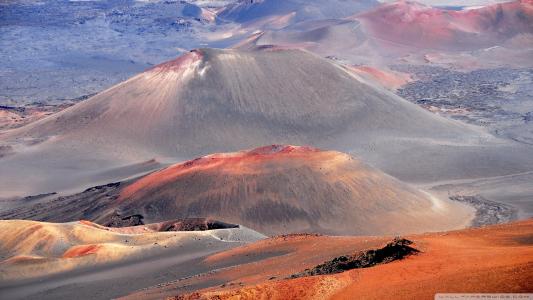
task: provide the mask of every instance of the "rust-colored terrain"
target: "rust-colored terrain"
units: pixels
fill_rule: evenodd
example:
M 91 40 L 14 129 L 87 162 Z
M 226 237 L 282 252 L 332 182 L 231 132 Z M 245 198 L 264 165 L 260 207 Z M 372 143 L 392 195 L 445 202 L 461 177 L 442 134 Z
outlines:
M 347 66 L 348 69 L 362 76 L 378 83 L 389 89 L 394 90 L 406 84 L 412 80 L 409 74 L 398 72 L 383 70 L 369 66 L 361 65 L 359 66 Z
M 408 1 L 400 1 L 381 6 L 373 10 L 354 17 L 362 22 L 365 27 L 372 36 L 381 40 L 407 46 L 414 46 L 422 49 L 447 50 L 470 50 L 497 45 L 508 39 L 523 34 L 530 34 L 533 30 L 533 2 L 529 0 L 523 0 L 485 6 L 481 8 L 455 11 L 435 8 Z
M 350 254 L 365 249 L 379 248 L 392 239 L 391 237 L 335 237 L 304 235 L 281 236 L 265 240 L 210 256 L 203 262 L 214 267 L 233 261 L 235 266 L 191 278 L 180 280 L 132 294 L 125 298 L 136 299 L 154 299 L 172 295 L 179 299 L 402 299 L 433 299 L 435 293 L 450 292 L 533 292 L 531 277 L 533 270 L 533 220 L 475 229 L 407 236 L 414 244 L 410 245 L 420 251 L 403 259 L 362 269 L 355 269 L 336 274 L 304 277 L 289 280 L 290 275 L 315 266 L 340 255 Z M 187 294 L 187 286 L 214 280 L 223 284 Z M 249 263 L 236 262 L 246 257 L 256 259 Z

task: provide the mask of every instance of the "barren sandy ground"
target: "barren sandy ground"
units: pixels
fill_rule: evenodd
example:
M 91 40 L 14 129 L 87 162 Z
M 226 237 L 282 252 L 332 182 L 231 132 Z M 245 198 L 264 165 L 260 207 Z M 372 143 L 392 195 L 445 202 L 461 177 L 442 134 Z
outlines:
M 385 242 L 388 238 L 343 238 L 312 236 L 295 236 L 270 239 L 210 256 L 205 261 L 214 264 L 224 261 L 238 261 L 240 257 L 253 256 L 271 249 L 286 249 L 287 253 L 247 264 L 235 262 L 235 266 L 199 276 L 170 283 L 162 287 L 156 287 L 129 295 L 127 299 L 154 299 L 174 295 L 181 295 L 180 299 L 329 299 L 433 299 L 434 293 L 445 292 L 533 292 L 529 277 L 533 271 L 533 220 L 514 223 L 442 233 L 407 236 L 421 252 L 398 261 L 363 269 L 356 269 L 337 274 L 288 279 L 283 279 L 290 275 L 342 254 L 349 254 L 364 248 L 373 248 Z M 186 294 L 188 285 L 215 280 L 220 283 L 196 293 Z
M 70 299 L 74 297 L 102 299 L 128 294 L 127 299 L 157 299 L 180 295 L 185 299 L 228 299 L 234 297 L 253 299 L 264 297 L 270 299 L 303 298 L 307 299 L 344 298 L 380 299 L 393 297 L 401 299 L 428 299 L 438 292 L 533 292 L 528 280 L 533 268 L 533 250 L 531 246 L 533 233 L 533 220 L 517 222 L 474 229 L 406 236 L 420 252 L 405 259 L 368 268 L 352 270 L 336 274 L 287 279 L 291 275 L 342 255 L 348 255 L 362 250 L 379 248 L 393 238 L 389 236 L 377 237 L 337 237 L 303 234 L 274 237 L 229 250 L 224 251 L 230 244 L 216 243 L 207 248 L 204 242 L 193 242 L 184 247 L 169 246 L 168 252 L 149 252 L 143 260 L 132 260 L 39 278 L 39 280 L 24 280 L 4 282 L 0 290 L 9 300 L 39 295 L 39 299 Z M 95 257 L 90 253 L 84 256 Z

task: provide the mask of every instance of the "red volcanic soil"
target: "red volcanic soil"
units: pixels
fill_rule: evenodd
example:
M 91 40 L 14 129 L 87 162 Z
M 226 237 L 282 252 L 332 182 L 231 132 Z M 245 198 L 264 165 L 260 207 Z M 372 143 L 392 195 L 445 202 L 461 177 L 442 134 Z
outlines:
M 186 286 L 206 284 L 213 280 L 224 284 L 190 293 L 183 293 L 175 299 L 433 299 L 435 293 L 450 292 L 476 293 L 483 292 L 532 292 L 531 277 L 533 270 L 533 219 L 521 222 L 450 232 L 408 236 L 409 240 L 414 241 L 413 246 L 422 252 L 403 259 L 367 268 L 351 270 L 336 274 L 284 279 L 291 275 L 341 255 L 351 254 L 362 249 L 374 249 L 382 246 L 391 237 L 345 237 L 341 238 L 309 235 L 287 236 L 272 238 L 210 256 L 204 263 L 212 267 L 233 265 L 214 272 L 170 283 L 131 295 L 131 298 L 156 298 L 176 294 L 176 290 L 186 290 Z
M 433 49 L 446 49 L 450 50 L 471 49 L 493 46 L 520 33 L 533 33 L 533 0 L 524 0 L 491 5 L 481 8 L 456 11 L 435 8 L 408 1 L 402 1 L 383 5 L 369 12 L 354 17 L 362 22 L 371 35 L 379 39 L 404 45 Z
M 99 251 L 98 250 L 103 246 L 95 244 L 91 244 L 93 245 L 84 245 L 76 246 L 72 247 L 65 252 L 62 257 L 63 258 L 71 258 L 83 256 L 91 254 L 95 254 Z
M 382 70 L 374 67 L 368 66 L 347 66 L 348 69 L 352 71 L 365 77 L 369 77 L 389 89 L 396 89 L 402 86 L 411 81 L 410 75 L 403 73 Z
M 231 170 L 234 172 L 244 171 L 250 168 L 248 164 L 255 164 L 271 160 L 290 153 L 292 158 L 306 158 L 309 153 L 320 151 L 315 148 L 274 145 L 254 149 L 249 151 L 244 151 L 232 153 L 213 154 L 178 164 L 146 176 L 125 188 L 121 193 L 119 200 L 123 200 L 136 194 L 148 188 L 155 189 L 159 186 L 177 179 L 186 173 L 210 170 Z

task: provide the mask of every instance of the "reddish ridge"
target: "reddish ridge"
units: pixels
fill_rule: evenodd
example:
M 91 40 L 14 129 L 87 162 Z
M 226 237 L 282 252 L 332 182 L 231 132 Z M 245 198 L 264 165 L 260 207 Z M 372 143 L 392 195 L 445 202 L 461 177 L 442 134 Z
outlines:
M 191 50 L 191 51 L 178 57 L 175 59 L 155 66 L 147 71 L 165 72 L 172 71 L 177 72 L 182 70 L 186 68 L 192 64 L 203 59 L 203 54 L 201 50 Z
M 85 245 L 75 246 L 70 248 L 66 251 L 65 252 L 62 257 L 65 258 L 71 258 L 89 255 L 92 254 L 96 254 L 98 250 L 102 247 L 101 245 L 93 244 L 89 245 Z
M 244 160 L 249 161 L 268 159 L 272 159 L 286 155 L 294 155 L 321 152 L 318 149 L 306 146 L 278 145 L 271 145 L 248 150 L 230 153 L 218 153 L 198 158 L 174 165 L 146 176 L 142 178 L 133 184 L 127 187 L 122 191 L 119 202 L 129 197 L 146 186 L 159 185 L 170 181 L 185 173 L 191 172 L 200 169 L 208 169 L 225 166 L 236 166 Z

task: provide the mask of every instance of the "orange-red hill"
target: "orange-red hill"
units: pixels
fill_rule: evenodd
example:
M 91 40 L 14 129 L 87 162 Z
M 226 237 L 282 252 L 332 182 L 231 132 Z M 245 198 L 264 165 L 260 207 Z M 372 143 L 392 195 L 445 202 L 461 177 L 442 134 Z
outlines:
M 334 151 L 324 151 L 307 147 L 274 145 L 247 151 L 210 155 L 166 168 L 143 177 L 122 189 L 117 200 L 117 209 L 122 215 L 141 214 L 150 222 L 174 218 L 195 217 L 213 217 L 230 222 L 244 225 L 266 234 L 276 234 L 296 232 L 314 232 L 332 234 L 368 234 L 416 232 L 458 227 L 468 221 L 469 212 L 463 208 L 431 197 L 375 169 L 348 155 Z

